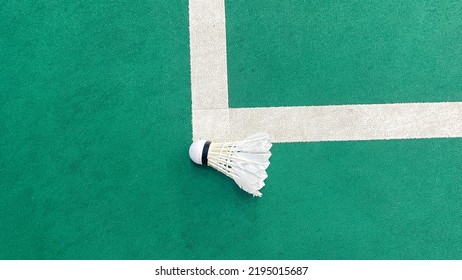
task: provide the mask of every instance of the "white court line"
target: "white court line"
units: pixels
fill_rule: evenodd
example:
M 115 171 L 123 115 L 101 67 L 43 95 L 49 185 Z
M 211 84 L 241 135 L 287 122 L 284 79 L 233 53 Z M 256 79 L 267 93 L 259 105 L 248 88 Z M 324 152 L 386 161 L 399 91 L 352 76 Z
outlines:
M 413 103 L 358 105 L 279 107 L 245 108 L 229 108 L 228 103 L 225 14 L 224 0 L 189 0 L 191 72 L 193 139 L 224 140 L 237 140 L 256 132 L 265 131 L 271 134 L 274 142 L 300 142 L 323 141 L 367 140 L 426 138 L 441 138 L 462 137 L 462 102 Z
M 214 135 L 218 136 L 222 139 L 227 139 L 229 135 L 227 127 L 229 125 L 228 102 L 227 66 L 226 57 L 226 37 L 224 0 L 189 0 L 189 7 L 190 52 L 191 74 L 192 110 L 193 138 L 198 138 L 206 136 L 198 133 L 206 126 L 212 131 Z M 218 118 L 205 126 L 204 122 L 196 112 L 204 109 L 211 110 L 221 110 Z M 219 132 L 215 126 L 221 128 L 219 136 Z
M 241 138 L 256 131 L 268 131 L 274 138 L 276 142 L 300 142 L 323 141 L 366 140 L 428 138 L 462 137 L 462 102 L 457 103 L 418 103 L 396 104 L 364 105 L 320 106 L 294 107 L 254 108 L 231 109 L 230 115 L 231 125 L 231 134 Z M 249 124 L 244 126 L 240 124 Z

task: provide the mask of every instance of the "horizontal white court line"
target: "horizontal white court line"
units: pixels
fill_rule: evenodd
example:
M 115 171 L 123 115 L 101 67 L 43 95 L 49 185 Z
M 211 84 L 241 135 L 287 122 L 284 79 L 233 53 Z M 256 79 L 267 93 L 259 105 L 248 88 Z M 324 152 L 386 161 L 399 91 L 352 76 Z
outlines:
M 443 102 L 439 103 L 413 103 L 358 105 L 283 107 L 239 108 L 224 110 L 199 110 L 195 111 L 199 123 L 195 124 L 194 139 L 199 138 L 218 141 L 225 140 L 237 140 L 259 131 L 265 131 L 271 134 L 274 142 L 306 142 L 329 141 L 368 140 L 403 139 L 422 138 L 443 138 L 462 137 L 462 102 Z

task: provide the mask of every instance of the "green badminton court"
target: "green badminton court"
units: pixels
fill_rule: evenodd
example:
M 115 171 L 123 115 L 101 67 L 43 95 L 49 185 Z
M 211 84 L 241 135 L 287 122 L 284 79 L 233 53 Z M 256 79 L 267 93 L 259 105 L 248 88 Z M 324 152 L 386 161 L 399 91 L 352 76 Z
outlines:
M 462 1 L 407 1 L 403 2 L 319 1 L 164 0 L 152 1 L 41 1 L 5 1 L 0 9 L 0 259 L 462 259 L 462 51 Z M 196 166 L 189 160 L 188 151 L 192 138 L 235 139 L 264 129 L 276 137 L 262 198 L 255 198 L 239 189 L 232 180 L 212 169 Z

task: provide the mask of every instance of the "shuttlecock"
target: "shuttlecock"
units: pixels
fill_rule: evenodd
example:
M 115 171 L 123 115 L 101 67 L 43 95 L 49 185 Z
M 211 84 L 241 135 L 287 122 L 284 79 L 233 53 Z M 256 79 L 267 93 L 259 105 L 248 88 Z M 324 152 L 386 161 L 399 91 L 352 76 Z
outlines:
M 259 190 L 265 185 L 264 181 L 268 176 L 266 170 L 270 163 L 269 159 L 271 155 L 270 149 L 272 145 L 270 135 L 266 133 L 258 133 L 247 138 L 241 141 L 220 143 L 203 140 L 194 141 L 190 146 L 189 153 L 191 160 L 197 164 L 209 166 L 221 172 L 234 180 L 240 188 L 254 196 L 261 196 L 262 194 Z

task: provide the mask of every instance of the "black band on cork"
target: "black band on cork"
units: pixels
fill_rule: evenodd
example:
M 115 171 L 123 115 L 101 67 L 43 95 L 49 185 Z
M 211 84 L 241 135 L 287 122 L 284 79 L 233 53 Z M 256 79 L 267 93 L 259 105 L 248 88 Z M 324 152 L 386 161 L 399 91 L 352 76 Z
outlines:
M 201 162 L 202 160 L 202 165 L 207 166 L 208 162 L 207 156 L 208 158 L 208 153 L 211 142 L 209 141 L 207 141 L 204 145 L 202 153 Z

